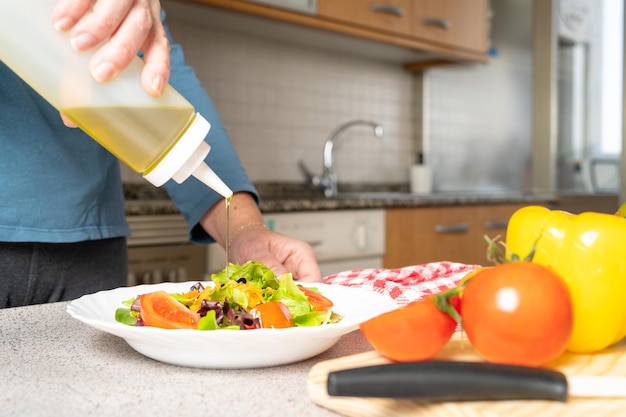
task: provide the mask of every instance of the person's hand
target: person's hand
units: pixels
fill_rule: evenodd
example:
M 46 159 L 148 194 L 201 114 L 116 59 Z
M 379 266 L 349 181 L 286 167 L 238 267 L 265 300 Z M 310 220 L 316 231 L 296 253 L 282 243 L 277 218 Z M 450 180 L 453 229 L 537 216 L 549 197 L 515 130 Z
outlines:
M 295 280 L 306 282 L 321 282 L 321 276 L 315 253 L 310 245 L 302 241 L 273 232 L 260 225 L 256 225 L 245 228 L 232 237 L 230 244 L 230 258 L 233 263 L 242 264 L 250 260 L 259 261 L 268 267 L 278 276 L 286 272 L 291 272 Z
M 314 250 L 310 245 L 305 242 L 285 236 L 267 229 L 263 223 L 263 219 L 256 203 L 251 195 L 243 192 L 234 193 L 230 206 L 230 246 L 229 250 L 230 262 L 240 264 L 252 260 L 261 262 L 279 276 L 286 272 L 291 272 L 294 279 L 306 282 L 321 282 L 321 275 Z M 225 204 L 219 202 L 210 208 L 200 221 L 204 229 L 224 248 L 226 239 L 226 211 Z
M 98 45 L 90 64 L 91 75 L 99 82 L 106 82 L 111 80 L 128 66 L 139 50 L 143 51 L 145 65 L 143 69 L 141 79 L 144 89 L 153 96 L 157 97 L 161 95 L 168 81 L 170 73 L 170 47 L 160 17 L 160 4 L 158 0 L 58 0 L 52 15 L 52 23 L 57 30 L 69 33 L 71 45 L 80 52 Z

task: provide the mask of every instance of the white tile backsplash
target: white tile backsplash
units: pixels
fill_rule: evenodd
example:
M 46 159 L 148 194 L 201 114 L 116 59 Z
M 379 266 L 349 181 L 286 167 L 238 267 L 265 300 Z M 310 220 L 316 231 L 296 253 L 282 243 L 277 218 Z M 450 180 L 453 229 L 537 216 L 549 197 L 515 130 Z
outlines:
M 192 19 L 174 7 L 168 14 L 168 24 L 175 41 L 183 46 L 188 60 L 214 102 L 252 181 L 298 181 L 304 178 L 299 171 L 297 162 L 301 159 L 312 171 L 321 172 L 323 144 L 330 132 L 340 124 L 353 119 L 365 119 L 379 122 L 385 129 L 384 140 L 376 139 L 368 128 L 356 127 L 346 131 L 337 143 L 335 157 L 339 181 L 354 182 L 408 182 L 408 167 L 413 160 L 415 145 L 413 118 L 418 109 L 414 99 L 415 82 L 413 75 L 405 71 L 396 63 L 387 63 L 309 47 L 296 46 L 239 33 L 236 28 L 226 30 L 203 24 L 196 14 Z M 189 6 L 198 14 L 211 13 L 211 9 L 203 6 Z
M 417 146 L 422 140 L 422 95 L 428 98 L 426 151 L 427 160 L 432 166 L 434 191 L 524 190 L 528 184 L 530 166 L 532 75 L 532 0 L 509 1 L 497 0 L 491 2 L 494 13 L 491 43 L 499 53 L 489 63 L 442 67 L 428 70 L 425 92 L 419 77 L 405 71 L 398 62 L 385 62 L 378 54 L 376 59 L 353 48 L 323 46 L 307 42 L 307 38 L 293 40 L 280 38 L 285 31 L 276 22 L 250 35 L 240 31 L 241 27 L 210 18 L 215 9 L 190 3 L 168 0 L 164 2 L 174 40 L 183 46 L 187 57 L 218 109 L 240 157 L 253 181 L 301 181 L 305 177 L 299 172 L 298 161 L 302 160 L 312 171 L 321 172 L 324 141 L 335 127 L 352 119 L 369 119 L 384 125 L 385 137 L 377 140 L 369 129 L 361 127 L 346 131 L 336 146 L 335 161 L 340 182 L 408 182 L 409 166 L 414 162 Z M 268 32 L 274 32 L 271 37 L 263 38 Z
M 429 121 L 430 161 L 433 165 L 435 191 L 524 191 L 528 189 L 531 152 L 532 122 L 532 0 L 522 0 L 514 2 L 498 0 L 490 2 L 494 8 L 493 45 L 498 52 L 487 64 L 442 67 L 431 70 L 429 74 Z

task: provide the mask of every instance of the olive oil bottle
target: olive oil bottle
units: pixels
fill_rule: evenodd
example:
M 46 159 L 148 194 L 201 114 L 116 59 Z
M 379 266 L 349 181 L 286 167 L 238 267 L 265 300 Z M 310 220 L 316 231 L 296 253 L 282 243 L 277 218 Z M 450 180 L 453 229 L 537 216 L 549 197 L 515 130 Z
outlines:
M 170 144 L 174 143 L 193 115 L 193 110 L 186 106 L 153 107 L 115 106 L 108 107 L 86 106 L 63 108 L 59 110 L 136 172 L 146 172 L 160 156 L 168 151 Z
M 204 140 L 210 128 L 209 124 L 180 93 L 168 85 L 160 98 L 152 97 L 144 90 L 140 78 L 144 62 L 138 57 L 112 81 L 98 84 L 90 75 L 89 63 L 94 51 L 78 52 L 71 47 L 67 34 L 55 31 L 50 20 L 56 0 L 1 0 L 0 8 L 0 60 L 19 76 L 53 106 L 69 118 L 90 136 L 126 164 L 156 186 L 160 186 L 170 179 L 180 183 L 194 176 L 223 196 L 230 197 L 233 191 L 203 162 L 211 148 Z

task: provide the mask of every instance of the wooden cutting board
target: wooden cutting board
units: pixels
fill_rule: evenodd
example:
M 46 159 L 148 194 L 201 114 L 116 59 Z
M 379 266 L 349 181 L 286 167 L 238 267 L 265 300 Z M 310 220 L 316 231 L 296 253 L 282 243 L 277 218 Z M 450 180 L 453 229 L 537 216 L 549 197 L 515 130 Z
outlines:
M 310 370 L 308 378 L 308 392 L 310 397 L 316 404 L 345 416 L 354 417 L 390 417 L 409 416 L 432 417 L 597 417 L 626 416 L 626 399 L 571 399 L 566 403 L 539 400 L 525 401 L 487 401 L 431 403 L 413 400 L 384 399 L 328 396 L 326 387 L 327 375 L 331 371 L 386 363 L 390 362 L 373 351 L 334 359 L 318 363 Z M 549 366 L 559 370 L 567 375 L 608 376 L 626 376 L 626 340 L 608 349 L 594 354 L 565 354 Z M 482 360 L 463 336 L 459 334 L 454 337 L 437 357 L 437 359 L 472 361 Z

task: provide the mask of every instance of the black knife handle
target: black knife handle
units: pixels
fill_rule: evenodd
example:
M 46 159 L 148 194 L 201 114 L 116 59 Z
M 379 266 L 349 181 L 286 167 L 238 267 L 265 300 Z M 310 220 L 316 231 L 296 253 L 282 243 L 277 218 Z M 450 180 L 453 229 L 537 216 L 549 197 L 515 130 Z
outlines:
M 566 378 L 562 373 L 548 369 L 480 362 L 433 361 L 396 363 L 329 372 L 327 383 L 328 395 L 336 396 L 418 399 L 432 401 L 460 401 L 538 399 L 567 402 L 568 383 Z

